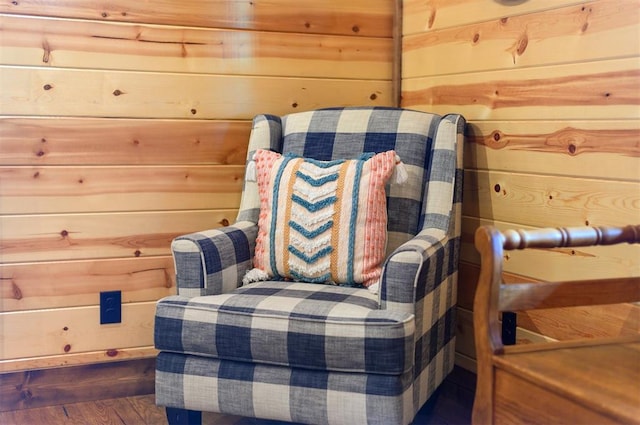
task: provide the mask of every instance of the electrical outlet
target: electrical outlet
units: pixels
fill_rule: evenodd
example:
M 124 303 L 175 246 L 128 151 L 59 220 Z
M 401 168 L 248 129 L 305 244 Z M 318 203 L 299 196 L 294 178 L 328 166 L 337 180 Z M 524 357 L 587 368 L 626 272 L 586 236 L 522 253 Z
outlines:
M 104 324 L 121 323 L 121 291 L 107 291 L 103 292 L 100 292 L 100 324 Z

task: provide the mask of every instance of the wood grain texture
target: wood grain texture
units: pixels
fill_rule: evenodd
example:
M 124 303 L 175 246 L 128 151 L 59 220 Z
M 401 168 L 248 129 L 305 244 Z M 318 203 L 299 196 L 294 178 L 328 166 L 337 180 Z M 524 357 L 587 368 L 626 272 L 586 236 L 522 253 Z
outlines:
M 579 423 L 631 423 L 640 411 L 640 394 L 638 390 L 640 342 L 640 334 L 638 330 L 631 338 L 563 342 L 506 347 L 500 335 L 499 314 L 505 311 L 535 310 L 540 308 L 588 305 L 603 303 L 637 302 L 640 298 L 640 277 L 609 279 L 590 278 L 566 282 L 562 281 L 502 284 L 502 272 L 506 254 L 520 250 L 532 251 L 536 248 L 552 248 L 592 246 L 637 246 L 640 242 L 640 226 L 550 228 L 533 230 L 515 229 L 502 232 L 491 226 L 482 226 L 475 233 L 475 245 L 481 255 L 481 270 L 474 302 L 473 320 L 478 368 L 477 394 L 474 404 L 473 423 L 503 422 L 524 423 L 534 420 L 533 412 L 544 411 L 541 422 L 568 420 Z
M 151 210 L 216 209 L 235 208 L 239 205 L 244 178 L 244 166 L 185 166 L 71 167 L 0 167 L 0 196 L 3 200 L 0 206 L 0 214 L 21 214 L 130 211 Z
M 468 121 L 464 157 L 465 185 L 463 229 L 461 253 L 462 264 L 458 294 L 461 305 L 470 310 L 469 294 L 475 294 L 479 257 L 473 245 L 473 232 L 484 223 L 502 228 L 571 225 L 604 225 L 637 223 L 640 216 L 636 200 L 640 181 L 639 124 L 640 52 L 640 4 L 634 0 L 611 2 L 602 0 L 582 1 L 563 0 L 527 2 L 456 0 L 404 0 L 403 5 L 403 55 L 402 106 L 438 113 L 462 113 Z M 640 251 L 633 249 L 605 251 L 590 248 L 542 250 L 507 253 L 504 278 L 518 274 L 527 280 L 569 280 L 573 278 L 631 276 L 640 274 Z M 620 305 L 542 310 L 519 315 L 520 325 L 537 333 L 560 339 L 592 335 L 620 335 L 637 331 L 639 325 L 636 305 Z M 469 332 L 458 333 L 458 357 L 467 359 L 471 336 Z
M 0 164 L 5 165 L 219 165 L 244 165 L 251 126 L 251 121 L 204 120 L 123 119 L 60 117 L 0 117 Z
M 474 23 L 494 20 L 543 11 L 549 9 L 561 8 L 565 6 L 585 3 L 584 1 L 568 0 L 542 0 L 534 2 L 520 2 L 515 5 L 508 2 L 495 1 L 480 3 L 474 0 L 404 0 L 404 15 L 403 32 L 405 36 L 416 33 L 426 32 L 451 27 L 458 27 Z
M 563 400 L 559 395 L 547 392 L 545 388 L 533 384 L 529 381 L 500 371 L 496 373 L 496 411 L 492 423 L 500 424 L 526 423 L 530 422 L 552 423 L 564 418 L 576 423 L 611 424 L 617 424 L 621 423 L 602 414 L 589 411 L 582 405 L 574 401 Z M 514 397 L 504 397 L 508 394 L 516 395 Z
M 633 57 L 640 55 L 640 40 L 637 36 L 640 5 L 636 0 L 624 0 L 613 2 L 605 0 L 574 5 L 506 18 L 502 16 L 494 20 L 484 21 L 470 25 L 420 33 L 405 37 L 403 43 L 403 76 L 407 78 L 529 67 Z M 623 43 L 610 43 L 611 39 L 628 41 Z M 432 60 L 439 57 L 447 57 L 447 60 Z
M 461 354 L 471 361 L 476 368 L 476 352 L 474 334 L 474 327 L 473 311 L 458 307 L 456 313 L 456 353 Z M 523 327 L 518 327 L 516 333 L 516 340 L 518 344 L 525 344 L 544 343 L 554 341 L 549 337 Z
M 0 216 L 0 231 L 3 236 L 0 242 L 0 249 L 4 263 L 107 258 L 129 258 L 170 254 L 170 241 L 179 235 L 221 226 L 234 222 L 238 210 L 229 210 L 211 210 L 160 212 L 106 213 L 49 215 L 30 215 Z
M 156 301 L 150 302 L 130 303 L 122 303 L 122 322 L 117 324 L 100 325 L 100 305 L 58 309 L 19 311 L 0 313 L 0 319 L 3 325 L 3 343 L 0 347 L 0 359 L 9 360 L 33 357 L 48 356 L 90 352 L 115 350 L 153 345 L 153 331 L 155 307 Z
M 627 182 L 533 174 L 523 174 L 512 172 L 484 171 L 469 171 L 465 173 L 463 214 L 471 216 L 482 217 L 490 220 L 515 222 L 537 227 L 569 226 L 583 224 L 597 225 L 602 222 L 611 225 L 623 225 L 636 222 L 640 216 L 640 187 L 637 182 Z
M 517 322 L 519 328 L 560 341 L 581 338 L 589 338 L 613 336 L 630 336 L 636 334 L 640 331 L 640 306 L 636 303 L 626 303 L 622 304 L 587 306 L 535 310 L 518 313 Z M 479 265 L 461 261 L 458 284 L 458 306 L 467 311 L 473 311 L 473 302 L 479 277 L 480 270 Z M 532 278 L 503 272 L 504 283 L 527 282 L 537 282 L 538 280 Z M 469 329 L 465 335 L 469 335 Z
M 245 0 L 112 2 L 27 0 L 0 5 L 0 82 L 0 236 L 0 286 L 2 325 L 7 324 L 8 359 L 0 362 L 0 372 L 154 356 L 150 328 L 139 328 L 153 319 L 153 302 L 175 290 L 169 243 L 177 235 L 228 225 L 236 216 L 252 119 L 257 113 L 283 114 L 323 107 L 393 104 L 392 79 L 394 3 L 384 0 L 327 1 Z M 146 304 L 143 314 L 124 316 L 121 330 L 93 329 L 99 292 L 107 289 L 122 290 L 127 311 Z M 78 331 L 71 344 L 59 339 L 66 331 L 37 336 L 35 330 L 42 323 Z M 31 326 L 23 336 L 21 326 Z
M 4 66 L 0 68 L 0 80 L 14 83 L 0 93 L 0 114 L 13 115 L 149 118 L 248 119 L 265 111 L 278 115 L 299 111 L 339 105 L 388 105 L 391 101 L 391 81 L 363 80 L 319 79 L 179 74 L 67 69 L 27 68 Z M 336 100 L 336 93 L 340 93 L 340 100 Z
M 200 73 L 204 70 L 217 74 L 364 79 L 391 79 L 392 50 L 390 38 L 355 37 L 320 34 L 306 34 L 228 30 L 221 29 L 96 22 L 0 15 L 0 34 L 3 40 L 3 48 L 0 58 L 1 64 L 54 67 L 192 73 Z
M 102 260 L 95 260 L 5 264 L 0 265 L 0 312 L 69 307 L 92 305 L 96 303 L 96 294 L 102 291 L 121 290 L 123 303 L 152 301 L 176 292 L 174 264 L 170 256 L 157 257 L 121 258 Z
M 470 124 L 467 129 L 464 160 L 466 169 L 501 171 L 551 175 L 559 175 L 610 180 L 640 181 L 640 121 L 633 120 L 555 121 L 477 121 Z
M 0 374 L 0 408 L 2 412 L 86 401 L 154 393 L 155 365 L 155 358 L 143 359 L 103 364 L 85 365 L 71 367 Z M 92 416 L 83 418 L 83 423 L 90 423 Z M 112 401 L 104 401 L 100 404 L 108 405 Z M 46 421 L 33 423 L 52 423 Z
M 625 303 L 621 304 L 582 307 L 571 307 L 531 311 L 518 315 L 518 326 L 556 340 L 573 340 L 583 338 L 600 338 L 620 336 L 625 337 L 636 335 L 640 332 L 640 305 L 636 304 Z
M 534 280 L 545 281 L 564 281 L 597 278 L 631 277 L 640 275 L 640 246 L 636 245 L 625 246 L 619 245 L 608 247 L 591 247 L 535 249 L 524 251 L 511 251 L 505 254 L 504 271 L 513 274 L 528 277 Z M 501 230 L 517 228 L 533 229 L 534 227 L 514 223 L 480 219 L 464 216 L 462 222 L 462 237 L 461 260 L 469 263 L 480 264 L 480 257 L 473 244 L 473 236 L 478 227 L 485 225 L 491 225 Z M 577 222 L 576 226 L 584 224 Z
M 237 0 L 213 1 L 186 0 L 178 3 L 156 0 L 135 3 L 125 0 L 111 1 L 107 4 L 98 1 L 66 0 L 62 2 L 55 0 L 26 0 L 13 3 L 9 2 L 0 4 L 0 13 L 87 19 L 93 20 L 161 24 L 195 27 L 214 27 L 253 30 L 284 31 L 302 33 L 343 34 L 358 36 L 375 36 L 390 37 L 392 27 L 393 5 L 385 0 L 354 0 L 347 2 L 340 0 L 310 0 L 303 2 L 292 0 L 255 0 L 250 2 Z
M 625 278 L 571 281 L 565 282 L 516 283 L 500 285 L 499 310 L 504 311 L 523 311 L 535 308 L 545 309 L 550 308 L 584 306 L 604 304 L 616 304 L 628 302 L 640 302 L 640 279 L 635 278 Z
M 47 356 L 34 357 L 30 357 L 0 361 L 0 373 L 32 370 L 91 364 L 117 362 L 131 360 L 155 358 L 159 352 L 152 346 L 139 346 L 141 347 L 99 350 L 79 353 L 66 353 Z
M 454 110 L 462 114 L 470 121 L 480 120 L 539 119 L 637 119 L 640 115 L 640 93 L 637 89 L 640 81 L 639 58 L 592 62 L 588 68 L 580 64 L 559 65 L 542 68 L 529 68 L 466 74 L 459 74 L 429 78 L 404 79 L 403 84 L 403 106 L 431 110 L 437 113 L 445 113 Z

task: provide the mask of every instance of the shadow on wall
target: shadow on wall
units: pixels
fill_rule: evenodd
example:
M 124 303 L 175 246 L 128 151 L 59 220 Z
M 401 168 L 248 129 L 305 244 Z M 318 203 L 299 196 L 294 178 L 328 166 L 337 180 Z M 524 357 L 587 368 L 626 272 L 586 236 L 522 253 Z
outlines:
M 486 151 L 483 149 L 478 149 L 478 146 L 485 144 L 481 130 L 477 128 L 471 123 L 467 123 L 465 135 L 464 160 L 464 184 L 463 207 L 463 215 L 468 224 L 463 226 L 463 232 L 462 236 L 463 242 L 467 242 L 473 244 L 474 233 L 467 234 L 469 230 L 474 230 L 481 225 L 480 217 L 493 217 L 492 209 L 492 205 L 485 202 L 480 202 L 480 192 L 495 190 L 490 185 L 489 175 L 486 173 L 478 173 L 474 171 L 482 167 L 478 164 L 487 164 Z M 485 157 L 479 157 L 480 154 Z
M 507 6 L 515 6 L 520 5 L 528 1 L 529 0 L 493 0 L 497 3 Z

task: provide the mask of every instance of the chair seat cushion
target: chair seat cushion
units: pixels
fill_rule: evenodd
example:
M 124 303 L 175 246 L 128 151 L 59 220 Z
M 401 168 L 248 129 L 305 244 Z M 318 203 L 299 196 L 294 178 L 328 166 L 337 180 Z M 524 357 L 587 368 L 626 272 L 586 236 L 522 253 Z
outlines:
M 388 374 L 401 374 L 411 369 L 413 363 L 415 322 L 413 314 L 380 310 L 377 297 L 365 289 L 292 282 L 261 282 L 241 287 L 227 294 L 189 298 L 178 296 L 168 297 L 158 301 L 155 328 L 156 349 L 222 359 L 320 370 Z

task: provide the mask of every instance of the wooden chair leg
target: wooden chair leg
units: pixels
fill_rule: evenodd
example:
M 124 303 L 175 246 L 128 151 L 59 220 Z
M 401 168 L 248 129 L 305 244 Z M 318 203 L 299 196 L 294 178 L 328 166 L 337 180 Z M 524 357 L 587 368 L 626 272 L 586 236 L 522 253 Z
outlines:
M 202 425 L 202 412 L 176 408 L 166 407 L 166 414 L 169 425 Z

